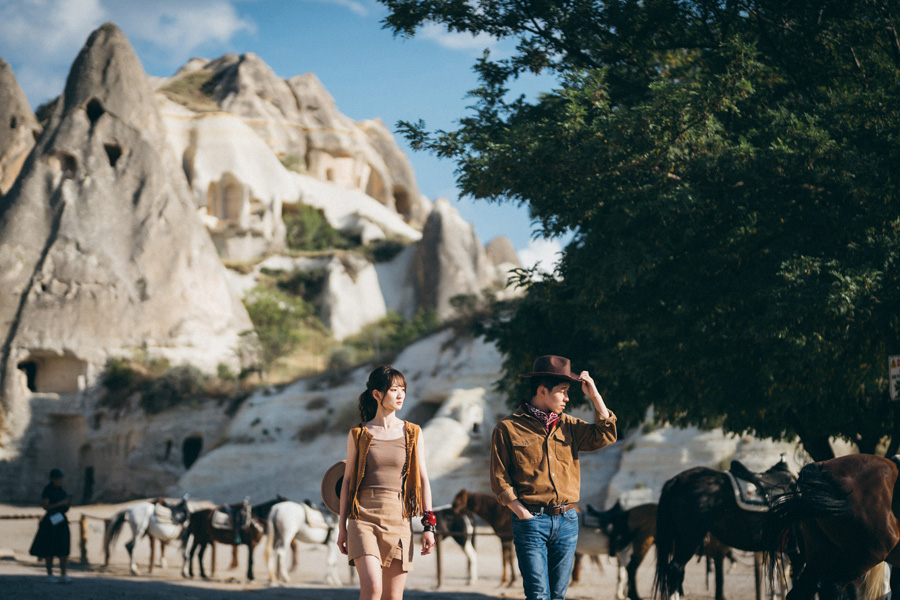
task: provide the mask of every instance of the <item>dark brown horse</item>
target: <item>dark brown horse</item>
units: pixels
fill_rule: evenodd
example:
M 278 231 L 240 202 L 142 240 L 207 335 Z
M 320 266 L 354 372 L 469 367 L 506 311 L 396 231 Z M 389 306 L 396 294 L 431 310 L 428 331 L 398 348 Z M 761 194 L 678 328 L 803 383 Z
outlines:
M 656 595 L 665 600 L 681 590 L 685 574 L 685 565 L 707 545 L 716 570 L 716 600 L 724 600 L 724 560 L 728 554 L 726 546 L 750 552 L 781 551 L 783 539 L 769 526 L 772 519 L 770 511 L 747 511 L 738 506 L 728 473 L 704 467 L 696 467 L 680 473 L 664 484 L 658 505 L 656 535 L 657 559 L 655 583 Z M 789 482 L 795 479 L 782 460 L 764 473 L 753 475 L 760 479 L 786 475 Z M 797 544 L 787 544 L 784 548 L 795 568 L 801 559 Z
M 866 597 L 881 596 L 881 563 L 886 562 L 895 567 L 900 567 L 900 457 L 887 458 L 866 454 L 854 454 L 807 465 L 800 472 L 796 492 L 783 497 L 776 502 L 773 512 L 780 532 L 797 523 L 802 534 L 806 563 L 793 588 L 788 594 L 788 600 L 809 600 L 817 591 L 822 600 L 835 599 L 846 585 L 864 579 Z M 896 590 L 897 578 L 893 576 L 899 569 L 892 569 L 891 587 Z
M 511 586 L 516 581 L 516 573 L 513 564 L 515 556 L 513 547 L 512 516 L 511 510 L 499 504 L 494 495 L 468 491 L 462 488 L 454 498 L 452 504 L 452 509 L 455 514 L 461 514 L 465 512 L 474 513 L 488 523 L 500 539 L 502 554 L 502 568 L 501 585 L 507 584 Z M 507 567 L 509 571 L 509 577 L 507 573 Z
M 186 530 L 182 540 L 185 550 L 190 536 L 194 538 L 189 552 L 184 552 L 185 563 L 182 570 L 183 577 L 193 577 L 193 557 L 199 547 L 198 561 L 202 578 L 207 579 L 203 564 L 206 547 L 217 542 L 234 546 L 243 545 L 248 546 L 248 580 L 253 580 L 253 551 L 265 534 L 265 524 L 252 514 L 249 502 L 229 505 L 231 518 L 238 521 L 235 527 L 226 528 L 214 527 L 213 522 L 215 514 L 221 507 L 204 509 L 191 513 L 189 526 Z
M 596 520 L 598 525 L 609 537 L 609 556 L 619 556 L 620 564 L 626 562 L 627 584 L 627 597 L 631 600 L 640 600 L 637 589 L 637 572 L 638 568 L 654 543 L 656 533 L 657 503 L 642 504 L 625 511 L 618 501 L 612 508 L 606 511 L 600 511 L 588 504 L 587 509 L 587 516 Z M 621 582 L 616 595 L 620 600 L 625 597 Z M 573 581 L 575 572 L 573 567 Z

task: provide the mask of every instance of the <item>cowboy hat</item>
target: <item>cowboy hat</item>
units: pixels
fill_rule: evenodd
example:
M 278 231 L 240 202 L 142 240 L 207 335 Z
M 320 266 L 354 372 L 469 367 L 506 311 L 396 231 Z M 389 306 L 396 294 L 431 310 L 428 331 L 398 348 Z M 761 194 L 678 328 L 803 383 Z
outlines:
M 321 484 L 321 493 L 322 499 L 326 507 L 332 512 L 339 515 L 340 513 L 340 494 L 344 476 L 346 460 L 342 460 L 333 465 L 326 471 Z
M 580 378 L 572 373 L 569 359 L 561 356 L 551 355 L 546 355 L 537 358 L 533 363 L 532 372 L 518 375 L 521 378 L 525 378 L 541 376 L 549 376 L 567 379 L 573 382 L 581 382 Z

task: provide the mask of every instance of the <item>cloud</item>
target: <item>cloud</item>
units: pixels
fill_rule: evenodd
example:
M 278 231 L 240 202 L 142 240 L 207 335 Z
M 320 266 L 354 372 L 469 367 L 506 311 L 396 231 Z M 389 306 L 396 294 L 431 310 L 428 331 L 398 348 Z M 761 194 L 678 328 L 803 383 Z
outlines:
M 367 16 L 370 12 L 369 8 L 362 2 L 355 0 L 307 0 L 310 1 L 333 5 L 346 8 L 357 15 L 362 17 Z
M 191 57 L 196 49 L 208 43 L 225 44 L 236 34 L 244 31 L 255 32 L 255 24 L 240 17 L 231 1 L 227 0 L 155 0 L 151 2 L 122 2 L 114 0 L 106 0 L 106 6 L 110 19 L 117 23 L 134 43 L 143 42 L 154 46 L 157 53 L 166 55 L 171 62 L 177 65 Z
M 486 48 L 494 47 L 498 43 L 496 39 L 487 34 L 483 33 L 474 36 L 468 33 L 456 32 L 447 31 L 444 27 L 434 23 L 426 23 L 419 31 L 417 35 L 424 39 L 436 42 L 441 46 L 453 50 L 476 50 L 480 51 Z
M 107 21 L 115 22 L 136 46 L 144 46 L 175 68 L 192 56 L 196 49 L 208 43 L 224 44 L 240 31 L 255 31 L 255 24 L 239 16 L 232 0 L 155 0 L 148 2 L 113 0 L 0 0 L 0 55 L 9 62 L 32 105 L 48 100 L 62 91 L 62 84 L 72 63 L 91 32 Z
M 527 248 L 518 250 L 518 257 L 523 267 L 528 268 L 535 266 L 539 266 L 539 271 L 545 274 L 552 274 L 553 268 L 561 257 L 562 249 L 562 245 L 559 239 L 553 239 L 542 238 L 530 240 Z

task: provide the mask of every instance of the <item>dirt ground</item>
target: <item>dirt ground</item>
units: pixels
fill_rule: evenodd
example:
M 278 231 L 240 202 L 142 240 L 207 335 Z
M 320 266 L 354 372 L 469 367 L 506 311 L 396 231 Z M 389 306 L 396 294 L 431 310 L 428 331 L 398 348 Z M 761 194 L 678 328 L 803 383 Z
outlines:
M 299 568 L 291 574 L 292 584 L 278 587 L 269 586 L 264 547 L 257 547 L 254 556 L 254 582 L 246 581 L 247 549 L 241 546 L 238 570 L 229 570 L 231 547 L 218 545 L 215 575 L 208 580 L 181 578 L 181 549 L 171 544 L 167 551 L 168 566 L 147 574 L 150 543 L 143 539 L 134 549 L 142 575 L 134 576 L 129 573 L 127 552 L 123 544 L 130 539 L 130 530 L 126 527 L 112 551 L 109 568 L 103 568 L 103 521 L 128 505 L 98 505 L 73 507 L 69 513 L 72 542 L 69 571 L 74 581 L 68 585 L 48 582 L 43 565 L 27 552 L 38 525 L 37 519 L 4 519 L 14 515 L 41 515 L 40 509 L 0 505 L 0 597 L 4 600 L 32 600 L 51 597 L 78 600 L 130 599 L 141 600 L 178 598 L 188 600 L 292 599 L 329 600 L 357 600 L 359 590 L 350 578 L 351 570 L 342 560 L 340 567 L 342 587 L 324 585 L 326 553 L 323 546 L 301 545 Z M 436 556 L 416 557 L 415 566 L 407 581 L 405 597 L 410 600 L 429 598 L 435 600 L 483 600 L 491 598 L 524 598 L 519 580 L 511 587 L 500 587 L 501 562 L 499 541 L 486 526 L 480 528 L 476 544 L 478 552 L 478 581 L 471 586 L 466 583 L 466 557 L 452 539 L 442 545 L 443 585 L 437 589 Z M 614 600 L 616 585 L 616 565 L 609 557 L 601 557 L 602 570 L 587 561 L 583 567 L 581 582 L 569 588 L 568 597 L 573 600 L 591 599 Z M 729 600 L 755 600 L 751 555 L 737 552 L 737 561 L 726 576 L 726 593 Z M 708 589 L 704 563 L 693 562 L 688 566 L 685 587 L 686 596 L 694 600 L 713 600 L 712 575 Z M 652 550 L 638 572 L 639 591 L 644 598 L 652 598 L 654 555 Z M 82 514 L 87 515 L 87 564 L 81 564 L 78 522 Z

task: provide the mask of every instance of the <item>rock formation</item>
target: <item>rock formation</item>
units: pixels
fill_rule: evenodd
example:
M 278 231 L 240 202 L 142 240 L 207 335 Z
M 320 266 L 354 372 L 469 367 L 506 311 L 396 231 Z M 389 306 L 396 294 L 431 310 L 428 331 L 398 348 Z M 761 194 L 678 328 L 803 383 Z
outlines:
M 480 295 L 482 290 L 493 285 L 495 278 L 493 267 L 471 224 L 465 221 L 446 199 L 439 199 L 435 204 L 423 231 L 423 237 L 418 246 L 414 264 L 415 282 L 420 306 L 435 310 L 441 319 L 453 318 L 455 312 L 449 300 L 458 295 Z
M 163 123 L 145 73 L 127 39 L 115 25 L 106 23 L 91 35 L 74 63 L 45 133 L 0 208 L 0 388 L 3 402 L 3 454 L 17 447 L 41 405 L 72 420 L 71 432 L 84 431 L 82 390 L 93 384 L 109 356 L 130 356 L 136 351 L 169 359 L 174 364 L 189 362 L 214 372 L 217 363 L 235 364 L 240 333 L 252 327 L 241 301 L 228 285 L 225 270 L 208 235 L 196 215 L 183 172 L 166 146 Z M 59 452 L 77 455 L 79 434 L 72 433 Z M 43 474 L 45 463 L 26 465 L 25 471 Z
M 411 166 L 389 132 L 377 120 L 358 124 L 339 112 L 334 100 L 314 74 L 309 73 L 286 80 L 280 78 L 254 53 L 240 55 L 230 54 L 208 62 L 193 60 L 178 72 L 167 87 L 189 78 L 222 109 L 243 119 L 273 151 L 277 157 L 297 170 L 318 179 L 363 192 L 399 214 L 414 227 L 421 227 L 428 212 L 428 203 L 420 196 Z
M 0 197 L 8 192 L 19 173 L 40 131 L 36 118 L 8 63 L 0 58 Z

